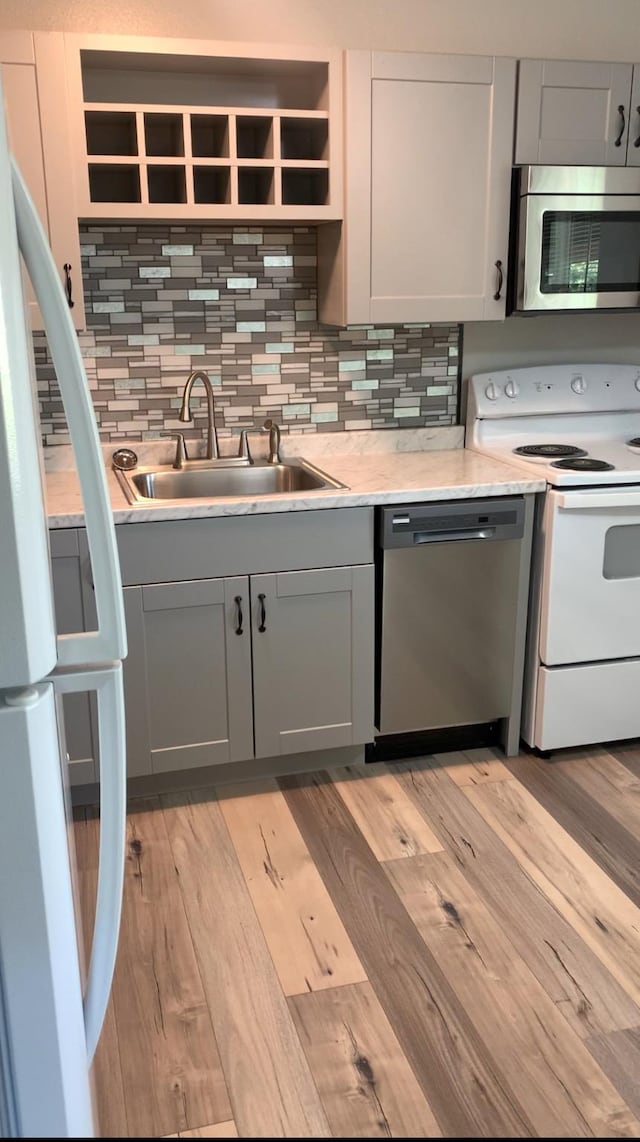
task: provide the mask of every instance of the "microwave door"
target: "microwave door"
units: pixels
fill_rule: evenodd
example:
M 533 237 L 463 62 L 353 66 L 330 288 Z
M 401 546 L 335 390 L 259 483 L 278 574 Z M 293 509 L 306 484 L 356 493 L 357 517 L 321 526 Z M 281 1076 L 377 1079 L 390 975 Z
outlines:
M 640 195 L 607 195 L 527 194 L 520 199 L 517 263 L 517 310 L 527 312 L 640 308 Z

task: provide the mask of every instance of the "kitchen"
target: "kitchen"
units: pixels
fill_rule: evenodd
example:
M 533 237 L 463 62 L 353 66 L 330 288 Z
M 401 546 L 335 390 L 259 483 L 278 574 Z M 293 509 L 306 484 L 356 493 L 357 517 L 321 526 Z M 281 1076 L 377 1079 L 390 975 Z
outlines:
M 128 647 L 124 671 L 129 806 L 123 923 L 114 988 L 94 1066 L 94 1103 L 103 1135 L 281 1136 L 638 1133 L 637 1076 L 637 890 L 634 871 L 637 759 L 633 718 L 633 679 L 604 734 L 598 716 L 625 687 L 596 688 L 587 735 L 579 707 L 561 741 L 520 722 L 535 640 L 526 639 L 535 504 L 550 496 L 620 495 L 633 478 L 632 450 L 594 483 L 511 455 L 481 434 L 536 427 L 536 437 L 599 457 L 599 445 L 636 439 L 638 311 L 504 317 L 513 280 L 507 253 L 514 130 L 517 163 L 633 166 L 636 123 L 632 6 L 622 1 L 575 34 L 578 5 L 489 4 L 481 27 L 467 5 L 390 5 L 214 4 L 174 13 L 164 4 L 87 11 L 86 5 L 3 5 L 0 40 L 11 143 L 48 232 L 91 393 L 119 554 Z M 46 288 L 29 299 L 46 473 L 53 582 L 61 653 L 78 668 L 110 594 L 73 471 L 68 437 L 77 402 L 55 347 Z M 59 673 L 53 681 L 63 694 L 84 925 L 89 925 L 98 874 L 97 776 L 107 771 L 99 699 Z M 633 544 L 614 540 L 603 577 L 631 608 Z M 102 834 L 115 898 L 118 788 L 103 790 Z M 551 100 L 532 155 L 525 95 Z M 534 404 L 525 373 L 534 365 L 558 404 Z M 633 669 L 632 622 L 607 657 Z M 574 400 L 603 431 L 585 435 Z M 525 83 L 523 60 L 548 62 Z M 595 109 L 585 132 L 580 97 Z M 95 664 L 124 657 L 116 645 Z M 196 495 L 175 496 L 186 477 Z M 431 259 L 412 257 L 427 242 Z

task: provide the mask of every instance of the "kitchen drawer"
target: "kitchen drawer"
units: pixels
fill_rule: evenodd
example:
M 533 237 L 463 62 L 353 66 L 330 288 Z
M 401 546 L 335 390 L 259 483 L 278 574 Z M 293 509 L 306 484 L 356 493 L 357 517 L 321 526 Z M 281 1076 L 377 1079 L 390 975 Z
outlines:
M 640 709 L 637 698 L 640 687 L 640 658 L 549 669 L 541 666 L 538 670 L 534 733 L 535 744 L 541 750 L 553 750 L 576 745 L 639 737 L 640 733 Z
M 116 526 L 123 585 L 170 582 L 227 576 L 302 570 L 317 567 L 349 566 L 373 562 L 373 508 L 354 508 L 264 515 L 127 524 Z

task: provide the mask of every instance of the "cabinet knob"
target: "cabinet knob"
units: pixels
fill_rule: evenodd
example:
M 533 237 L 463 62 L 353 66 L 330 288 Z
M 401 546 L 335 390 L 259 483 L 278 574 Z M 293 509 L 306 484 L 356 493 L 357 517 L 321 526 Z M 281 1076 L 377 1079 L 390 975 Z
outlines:
M 493 296 L 496 301 L 500 300 L 503 283 L 503 276 L 502 261 L 498 259 L 494 264 L 497 271 L 496 287 L 496 291 Z
M 65 274 L 65 287 L 67 298 L 67 303 L 69 308 L 72 309 L 75 304 L 72 297 L 72 280 L 70 274 L 72 267 L 70 263 L 65 263 L 63 267 Z
M 615 140 L 614 146 L 620 147 L 625 130 L 626 123 L 625 116 L 625 110 L 624 105 L 620 104 L 618 107 L 618 112 L 620 120 L 620 124 L 619 133 Z
M 266 628 L 266 621 L 265 594 L 261 592 L 258 597 L 260 608 L 260 612 L 258 630 L 261 633 L 265 632 Z

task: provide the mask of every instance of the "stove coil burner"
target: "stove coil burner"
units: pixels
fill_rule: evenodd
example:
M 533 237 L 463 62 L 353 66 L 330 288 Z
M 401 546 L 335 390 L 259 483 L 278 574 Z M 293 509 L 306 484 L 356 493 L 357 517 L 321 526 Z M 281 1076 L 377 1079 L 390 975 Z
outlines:
M 552 462 L 551 467 L 558 469 L 593 472 L 612 470 L 615 466 L 607 462 L 586 456 L 568 458 Z
M 550 459 L 554 459 L 574 457 L 583 457 L 587 455 L 586 451 L 580 448 L 570 445 L 551 443 L 543 443 L 516 447 L 513 451 L 515 454 L 527 457 L 540 457 Z

